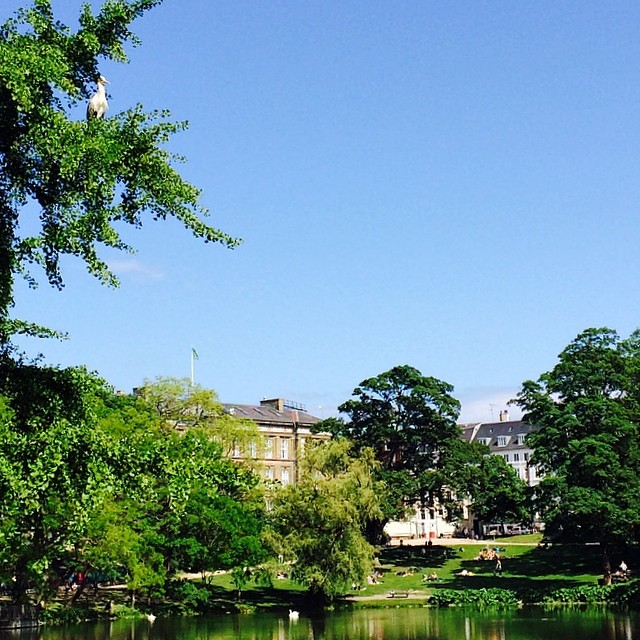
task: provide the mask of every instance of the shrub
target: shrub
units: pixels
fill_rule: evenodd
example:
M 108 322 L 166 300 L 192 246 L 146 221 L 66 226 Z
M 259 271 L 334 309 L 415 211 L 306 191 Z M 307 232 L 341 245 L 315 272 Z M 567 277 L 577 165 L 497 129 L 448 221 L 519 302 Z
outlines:
M 542 603 L 546 604 L 561 603 L 565 604 L 584 603 L 592 604 L 608 602 L 610 599 L 612 591 L 615 587 L 599 585 L 584 585 L 570 588 L 561 588 L 553 590 L 542 597 Z
M 619 584 L 611 588 L 609 600 L 611 604 L 626 606 L 635 609 L 640 609 L 640 581 L 636 580 L 623 584 Z
M 473 606 L 477 608 L 491 607 L 496 608 L 514 607 L 519 605 L 520 603 L 515 593 L 509 589 L 492 588 L 488 589 L 468 589 L 460 591 L 447 589 L 439 590 L 432 594 L 428 599 L 428 603 L 432 605 L 441 607 L 450 606 Z
M 201 612 L 206 609 L 209 598 L 209 589 L 204 585 L 199 585 L 193 582 L 181 580 L 183 581 L 174 581 L 170 583 L 167 592 L 167 598 L 171 603 L 170 608 L 172 612 L 178 615 L 184 615 Z

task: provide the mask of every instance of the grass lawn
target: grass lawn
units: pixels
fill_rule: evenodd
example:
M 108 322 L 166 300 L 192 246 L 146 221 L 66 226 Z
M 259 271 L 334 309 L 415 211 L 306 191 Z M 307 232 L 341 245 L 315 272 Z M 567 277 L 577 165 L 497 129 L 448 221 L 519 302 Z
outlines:
M 379 584 L 362 584 L 363 589 L 351 591 L 348 596 L 360 599 L 387 599 L 390 591 L 402 592 L 407 590 L 414 597 L 426 596 L 438 589 L 475 589 L 497 587 L 511 589 L 520 592 L 524 590 L 539 590 L 586 585 L 595 585 L 602 574 L 600 550 L 597 545 L 553 545 L 545 549 L 539 546 L 540 535 L 511 537 L 457 546 L 435 544 L 431 547 L 406 545 L 383 548 L 378 559 L 378 569 L 382 574 Z M 264 588 L 251 585 L 243 593 L 243 600 L 261 607 L 282 605 L 288 602 L 295 606 L 304 596 L 304 589 L 291 580 L 276 580 L 272 588 Z M 495 561 L 475 559 L 487 545 L 500 550 L 503 572 L 503 576 L 493 576 Z M 640 555 L 635 549 L 624 552 L 624 559 L 631 568 L 640 567 Z M 217 575 L 212 581 L 221 591 L 233 589 L 229 575 Z M 612 567 L 616 568 L 623 556 L 619 553 L 612 553 Z M 423 577 L 433 572 L 437 573 L 438 579 L 432 582 L 423 582 Z M 458 575 L 464 569 L 471 575 L 462 576 Z M 393 603 L 401 603 L 394 598 Z
M 366 590 L 370 595 L 385 594 L 390 590 L 410 590 L 429 591 L 440 588 L 458 589 L 499 587 L 519 590 L 531 588 L 568 587 L 583 584 L 596 584 L 601 572 L 601 561 L 598 548 L 589 546 L 554 546 L 544 550 L 536 544 L 527 544 L 515 538 L 509 538 L 507 542 L 520 544 L 505 544 L 504 540 L 491 541 L 488 547 L 499 549 L 502 565 L 502 576 L 494 576 L 495 561 L 477 559 L 481 550 L 486 547 L 487 543 L 469 544 L 459 547 L 433 545 L 429 547 L 408 546 L 387 548 L 382 551 L 380 559 L 384 573 L 381 585 L 368 585 Z M 425 583 L 422 577 L 433 572 L 438 576 L 438 580 Z M 466 570 L 467 576 L 458 575 Z

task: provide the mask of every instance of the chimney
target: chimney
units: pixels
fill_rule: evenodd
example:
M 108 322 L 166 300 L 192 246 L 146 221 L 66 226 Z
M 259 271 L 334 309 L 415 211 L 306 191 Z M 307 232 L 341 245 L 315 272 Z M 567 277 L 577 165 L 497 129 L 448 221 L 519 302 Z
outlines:
M 284 408 L 285 400 L 280 398 L 276 398 L 272 399 L 265 399 L 261 400 L 260 405 L 263 406 L 268 406 L 274 408 L 278 411 L 282 412 Z

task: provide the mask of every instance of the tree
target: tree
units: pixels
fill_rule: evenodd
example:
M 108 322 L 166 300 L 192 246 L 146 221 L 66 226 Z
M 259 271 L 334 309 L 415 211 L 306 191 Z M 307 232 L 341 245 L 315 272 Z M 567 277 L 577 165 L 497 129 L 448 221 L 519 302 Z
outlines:
M 100 281 L 114 286 L 118 282 L 98 253 L 100 245 L 130 252 L 116 228 L 124 223 L 140 228 L 146 215 L 153 219 L 176 218 L 197 237 L 234 248 L 238 241 L 202 221 L 205 210 L 199 203 L 199 191 L 181 178 L 172 165 L 178 158 L 162 148 L 171 135 L 185 128 L 186 124 L 167 121 L 167 112 L 144 113 L 141 104 L 106 119 L 74 120 L 70 109 L 88 97 L 99 77 L 99 59 L 126 62 L 125 43 L 138 41 L 129 28 L 130 23 L 162 0 L 108 0 L 95 16 L 88 2 L 82 7 L 77 32 L 55 20 L 49 0 L 34 0 L 32 7 L 20 11 L 0 27 L 0 223 L 0 348 L 8 350 L 12 334 L 52 335 L 47 331 L 27 322 L 10 317 L 15 276 L 22 273 L 33 286 L 37 280 L 28 270 L 30 263 L 43 267 L 48 282 L 59 289 L 63 283 L 59 262 L 64 254 L 79 257 Z M 37 211 L 40 225 L 24 224 L 21 216 L 34 217 Z M 38 229 L 33 235 L 21 236 L 22 228 Z
M 28 585 L 35 586 L 39 598 L 46 598 L 57 585 L 59 570 L 70 551 L 85 534 L 92 514 L 100 510 L 115 486 L 115 478 L 105 459 L 100 435 L 95 431 L 95 412 L 105 388 L 102 381 L 80 369 L 57 369 L 13 364 L 0 366 L 0 560 L 0 577 L 6 584 L 13 584 L 15 601 L 26 602 Z
M 456 423 L 461 404 L 451 395 L 453 388 L 447 383 L 432 377 L 423 376 L 417 369 L 404 364 L 363 382 L 353 392 L 354 398 L 342 404 L 338 410 L 349 416 L 349 421 L 336 420 L 324 421 L 318 428 L 353 440 L 355 453 L 371 447 L 381 465 L 377 477 L 385 482 L 388 490 L 383 517 L 376 523 L 371 523 L 369 539 L 374 540 L 388 519 L 402 517 L 406 506 L 419 502 L 425 506 L 446 505 L 455 510 L 458 504 L 455 494 L 457 477 L 468 460 L 465 443 L 461 441 L 459 428 Z
M 16 364 L 0 366 L 0 581 L 14 585 L 14 600 L 27 602 L 27 587 L 35 585 L 38 601 L 53 595 L 62 579 L 77 570 L 84 574 L 125 572 L 132 595 L 160 593 L 180 568 L 195 568 L 199 570 L 228 569 L 263 560 L 265 553 L 261 538 L 265 515 L 258 476 L 252 469 L 228 459 L 208 426 L 194 426 L 182 432 L 156 412 L 155 407 L 139 397 L 119 397 L 101 380 L 81 369 L 58 369 Z M 85 583 L 74 593 L 74 600 L 81 596 Z
M 236 448 L 247 450 L 252 442 L 257 445 L 262 437 L 254 421 L 226 413 L 215 392 L 193 383 L 187 378 L 158 377 L 153 381 L 146 380 L 143 386 L 139 387 L 136 392 L 166 424 L 183 429 L 204 428 L 220 446 L 226 456 L 231 457 Z M 245 460 L 249 462 L 248 456 Z
M 634 540 L 640 524 L 640 489 L 637 480 L 640 469 L 640 411 L 638 377 L 640 369 L 640 334 L 636 331 L 628 340 L 621 340 L 616 332 L 607 328 L 586 330 L 562 351 L 554 368 L 534 381 L 526 381 L 515 402 L 525 410 L 524 419 L 538 428 L 527 438 L 534 451 L 532 460 L 546 476 L 536 490 L 537 507 L 546 523 L 547 532 L 567 540 L 599 542 L 602 548 L 605 581 L 610 582 L 609 545 Z
M 92 520 L 92 528 L 78 553 L 86 562 L 85 569 L 125 567 L 131 592 L 160 592 L 177 571 L 185 568 L 204 572 L 219 569 L 229 569 L 261 561 L 265 553 L 260 539 L 264 517 L 264 502 L 258 486 L 259 477 L 251 468 L 234 462 L 226 456 L 208 420 L 198 419 L 190 425 L 174 419 L 181 405 L 180 397 L 173 397 L 168 389 L 182 389 L 175 381 L 161 380 L 153 395 L 150 389 L 135 398 L 113 399 L 112 408 L 103 412 L 98 426 L 103 434 L 111 465 L 118 480 L 112 503 Z M 162 411 L 149 399 L 161 397 L 175 412 Z M 197 394 L 215 398 L 215 393 L 200 389 Z
M 271 521 L 274 531 L 280 535 L 282 553 L 292 560 L 291 573 L 293 579 L 307 586 L 311 595 L 322 600 L 330 600 L 349 591 L 354 583 L 361 583 L 371 570 L 374 549 L 362 534 L 367 521 L 381 517 L 379 498 L 381 487 L 372 477 L 376 464 L 371 450 L 363 449 L 353 458 L 351 454 L 351 445 L 346 439 L 338 439 L 323 443 L 309 444 L 302 462 L 303 472 L 299 483 L 284 487 L 274 494 Z
M 499 522 L 513 522 L 520 523 L 531 519 L 527 508 L 528 500 L 526 485 L 511 466 L 506 462 L 502 456 L 486 454 L 479 459 L 477 464 L 470 467 L 470 476 L 468 484 L 468 488 L 470 499 L 470 509 L 477 518 L 486 523 Z

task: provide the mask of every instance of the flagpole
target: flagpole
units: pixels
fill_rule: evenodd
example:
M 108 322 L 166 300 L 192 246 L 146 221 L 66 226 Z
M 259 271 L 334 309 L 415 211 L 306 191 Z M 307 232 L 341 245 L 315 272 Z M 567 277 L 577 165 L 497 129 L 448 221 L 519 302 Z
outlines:
M 191 386 L 194 386 L 195 381 L 194 376 L 194 361 L 199 358 L 198 354 L 193 346 L 191 348 Z

